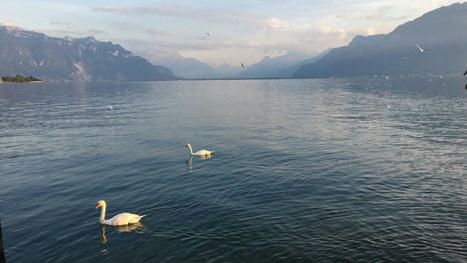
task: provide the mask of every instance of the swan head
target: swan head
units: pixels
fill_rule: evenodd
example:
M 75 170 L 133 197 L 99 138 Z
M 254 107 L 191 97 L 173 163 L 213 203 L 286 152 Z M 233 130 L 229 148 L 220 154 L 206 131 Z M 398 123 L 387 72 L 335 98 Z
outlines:
M 190 147 L 188 146 L 192 146 L 190 144 L 186 144 L 185 148 Z
M 100 200 L 100 202 L 99 200 L 96 206 L 96 209 L 102 206 L 105 207 L 106 206 L 106 202 L 104 200 Z

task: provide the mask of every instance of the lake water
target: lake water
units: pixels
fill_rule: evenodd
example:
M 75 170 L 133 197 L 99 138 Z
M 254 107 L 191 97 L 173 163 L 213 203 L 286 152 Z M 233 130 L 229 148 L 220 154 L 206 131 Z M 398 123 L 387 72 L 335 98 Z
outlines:
M 365 78 L 318 80 L 243 80 L 148 82 L 100 82 L 92 83 L 50 82 L 38 84 L 0 84 L 0 214 L 6 262 L 355 262 L 359 261 L 467 262 L 467 95 L 464 78 L 429 77 Z M 94 208 L 100 199 L 107 201 L 107 218 L 123 211 L 146 215 L 139 225 L 127 227 L 101 227 L 98 223 L 99 211 Z M 194 151 L 204 149 L 216 151 L 211 159 L 187 158 L 186 143 L 192 144 Z

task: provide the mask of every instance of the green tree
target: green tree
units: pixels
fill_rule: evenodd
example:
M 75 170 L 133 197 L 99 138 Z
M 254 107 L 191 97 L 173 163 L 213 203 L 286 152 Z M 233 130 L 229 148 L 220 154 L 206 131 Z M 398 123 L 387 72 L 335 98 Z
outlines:
M 16 80 L 16 82 L 25 82 L 26 80 L 24 76 L 17 74 L 15 78 Z

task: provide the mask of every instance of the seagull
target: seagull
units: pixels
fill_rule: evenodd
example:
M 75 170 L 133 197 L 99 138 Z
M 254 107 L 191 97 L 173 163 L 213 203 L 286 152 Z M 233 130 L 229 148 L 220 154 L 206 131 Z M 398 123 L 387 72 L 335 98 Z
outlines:
M 113 110 L 113 106 L 109 105 L 105 106 L 110 110 Z
M 422 54 L 424 51 L 423 47 L 422 49 L 417 43 L 416 46 L 419 50 Z
M 242 61 L 241 66 L 243 69 L 245 67 Z

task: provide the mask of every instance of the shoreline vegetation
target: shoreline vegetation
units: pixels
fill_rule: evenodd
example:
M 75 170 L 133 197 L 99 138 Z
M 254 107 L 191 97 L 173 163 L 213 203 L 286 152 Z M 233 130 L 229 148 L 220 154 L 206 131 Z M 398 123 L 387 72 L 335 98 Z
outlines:
M 2 76 L 0 80 L 0 83 L 40 83 L 45 81 L 31 76 L 23 76 L 18 74 L 15 76 Z

